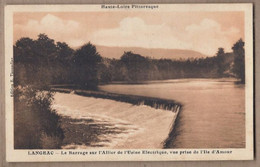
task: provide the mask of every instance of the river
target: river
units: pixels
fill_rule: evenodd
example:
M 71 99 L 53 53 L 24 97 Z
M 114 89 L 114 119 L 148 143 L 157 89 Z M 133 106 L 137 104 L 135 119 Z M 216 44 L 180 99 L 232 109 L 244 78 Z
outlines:
M 175 100 L 181 103 L 183 106 L 182 110 L 179 115 L 179 120 L 176 132 L 177 135 L 171 144 L 171 147 L 176 148 L 241 148 L 245 147 L 245 90 L 244 85 L 236 85 L 234 79 L 177 79 L 175 80 L 153 81 L 147 82 L 144 84 L 109 84 L 100 86 L 100 89 L 106 91 L 115 93 L 148 96 Z

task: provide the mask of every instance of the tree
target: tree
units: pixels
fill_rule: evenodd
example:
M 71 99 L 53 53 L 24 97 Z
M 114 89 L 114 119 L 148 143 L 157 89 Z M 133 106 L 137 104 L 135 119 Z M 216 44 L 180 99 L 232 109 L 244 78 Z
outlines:
M 40 34 L 39 33 L 38 38 L 35 42 L 35 53 L 34 53 L 38 63 L 34 64 L 34 72 L 35 74 L 34 79 L 36 83 L 36 84 L 41 85 L 44 87 L 54 83 L 53 82 L 55 77 L 54 72 L 55 74 L 56 70 L 54 66 L 55 59 L 57 56 L 57 48 L 55 43 L 53 39 L 51 39 L 45 34 Z
M 72 65 L 72 59 L 74 54 L 74 50 L 69 47 L 65 42 L 57 42 L 56 44 L 57 50 L 57 54 L 56 54 L 53 62 L 52 63 L 55 70 L 53 70 L 53 83 L 56 84 L 65 84 L 72 83 L 72 81 L 71 79 L 74 74 L 72 70 L 71 71 Z
M 25 63 L 23 64 L 31 63 L 35 63 L 35 54 L 34 56 L 35 48 L 35 41 L 29 38 L 22 38 L 18 40 L 17 40 L 14 46 L 14 61 L 16 62 Z
M 112 81 L 112 72 L 110 67 L 110 63 L 111 64 L 109 59 L 107 58 L 102 58 L 102 62 L 98 64 L 98 80 L 103 83 L 108 83 Z
M 128 71 L 128 76 L 131 81 L 136 81 L 145 80 L 148 78 L 149 62 L 146 58 L 138 54 L 135 54 L 131 52 L 124 52 L 120 60 L 121 61 L 125 64 Z
M 56 47 L 57 45 L 57 58 L 56 56 L 55 61 L 59 61 L 58 62 L 63 64 L 64 65 L 69 65 L 67 64 L 71 61 L 73 53 L 74 53 L 74 50 L 69 47 L 67 43 L 63 42 L 57 42 Z
M 245 58 L 244 43 L 242 39 L 240 39 L 233 45 L 232 49 L 235 56 L 234 61 L 233 70 L 232 70 L 236 76 L 240 79 L 241 83 L 245 83 Z
M 22 38 L 17 41 L 14 46 L 14 63 L 15 61 L 14 69 L 15 73 L 14 77 L 14 81 L 15 85 L 26 85 L 30 84 L 46 87 L 47 85 L 61 83 L 61 82 L 65 83 L 70 78 L 68 74 L 72 56 L 74 51 L 65 43 L 57 42 L 57 46 L 54 41 L 54 40 L 49 38 L 46 34 L 39 34 L 37 41 L 29 38 Z
M 112 75 L 111 77 L 112 81 L 128 81 L 130 80 L 128 75 L 128 71 L 126 65 L 121 61 L 116 59 L 112 59 L 110 63 L 110 67 L 111 75 Z
M 224 57 L 225 55 L 224 48 L 219 48 L 217 54 L 216 58 L 217 58 L 218 73 L 219 77 L 222 77 L 225 70 L 224 63 Z
M 53 39 L 51 39 L 45 34 L 40 34 L 39 33 L 38 38 L 36 41 L 37 57 L 38 57 L 40 61 L 39 62 L 40 64 L 44 64 L 44 66 L 48 65 L 51 61 L 53 61 L 56 56 L 57 52 L 57 48 L 55 44 Z
M 79 85 L 84 88 L 89 89 L 96 89 L 97 87 L 98 82 L 97 71 L 97 66 L 100 61 L 101 63 L 101 59 L 102 59 L 98 52 L 97 53 L 96 47 L 89 42 L 81 47 L 80 49 L 76 50 L 75 55 L 73 59 L 73 63 L 75 74 L 75 81 L 74 79 L 75 84 Z
M 13 47 L 14 55 L 14 82 L 15 86 L 20 85 L 25 85 L 31 82 L 33 82 L 29 79 L 34 77 L 34 68 L 33 64 L 37 64 L 37 60 L 35 56 L 35 41 L 29 38 L 22 38 L 18 40 Z

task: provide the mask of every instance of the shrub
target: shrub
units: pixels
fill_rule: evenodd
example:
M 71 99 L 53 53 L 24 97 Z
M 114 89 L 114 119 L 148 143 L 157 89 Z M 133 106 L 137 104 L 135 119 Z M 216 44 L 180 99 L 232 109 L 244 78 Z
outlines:
M 29 86 L 25 87 L 17 86 L 14 90 L 14 143 L 15 149 L 30 149 L 53 148 L 60 148 L 62 140 L 64 137 L 63 132 L 61 128 L 59 123 L 60 117 L 56 112 L 56 111 L 51 108 L 51 104 L 53 100 L 52 93 L 48 91 L 39 90 Z M 43 143 L 47 141 L 49 143 Z M 50 143 L 53 142 L 53 144 Z

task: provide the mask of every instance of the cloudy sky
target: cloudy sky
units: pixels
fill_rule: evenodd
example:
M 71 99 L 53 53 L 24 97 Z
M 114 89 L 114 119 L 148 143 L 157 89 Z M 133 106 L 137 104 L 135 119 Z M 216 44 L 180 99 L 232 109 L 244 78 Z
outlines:
M 35 39 L 39 33 L 44 33 L 56 41 L 60 41 L 68 43 L 72 47 L 78 47 L 89 41 L 95 45 L 113 46 L 154 48 L 185 49 L 194 50 L 213 57 L 219 47 L 223 47 L 226 51 L 230 51 L 233 44 L 240 38 L 244 38 L 244 12 L 155 12 L 118 12 L 97 12 L 43 13 L 14 13 L 14 42 L 22 37 L 29 37 Z

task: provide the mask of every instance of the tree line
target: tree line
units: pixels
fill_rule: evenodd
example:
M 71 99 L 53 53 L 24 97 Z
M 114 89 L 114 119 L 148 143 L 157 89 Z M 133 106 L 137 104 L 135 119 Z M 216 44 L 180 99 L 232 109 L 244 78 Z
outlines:
M 53 84 L 75 84 L 85 88 L 94 89 L 96 88 L 98 82 L 97 77 L 97 66 L 100 61 L 101 63 L 101 57 L 96 50 L 95 46 L 89 43 L 86 44 L 79 49 L 75 50 L 71 49 L 67 44 L 63 42 L 59 42 L 55 43 L 53 39 L 48 38 L 48 36 L 44 34 L 39 34 L 37 41 L 29 38 L 22 38 L 15 43 L 14 50 L 14 81 L 15 85 L 32 85 L 47 86 Z
M 194 59 L 194 58 L 174 60 L 170 59 L 154 59 L 129 51 L 124 52 L 120 59 L 112 59 L 101 57 L 94 45 L 89 42 L 78 49 L 75 50 L 71 48 L 64 42 L 56 42 L 44 34 L 39 34 L 38 39 L 34 40 L 29 38 L 22 38 L 17 41 L 14 46 L 14 59 L 15 63 L 14 70 L 14 80 L 16 85 L 26 85 L 30 84 L 39 85 L 72 84 L 87 89 L 96 89 L 99 82 L 100 83 L 107 83 L 115 81 L 136 82 L 148 80 L 156 80 L 182 78 L 214 78 L 234 76 L 240 79 L 243 84 L 245 80 L 244 49 L 244 43 L 241 38 L 232 46 L 233 52 L 226 54 L 223 48 L 219 48 L 215 56 L 211 57 L 201 58 Z

